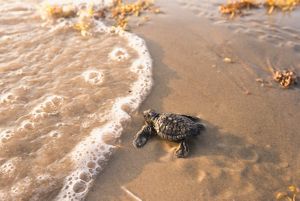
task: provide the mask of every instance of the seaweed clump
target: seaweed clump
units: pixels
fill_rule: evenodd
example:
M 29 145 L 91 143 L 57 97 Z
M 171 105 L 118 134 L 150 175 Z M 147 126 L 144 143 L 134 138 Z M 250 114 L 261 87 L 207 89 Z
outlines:
M 161 12 L 159 8 L 155 7 L 152 1 L 146 0 L 139 0 L 135 2 L 131 3 L 125 3 L 121 0 L 117 0 L 111 10 L 111 15 L 112 17 L 115 21 L 116 26 L 117 26 L 123 29 L 127 29 L 128 21 L 129 16 L 134 16 L 139 17 L 143 11 L 151 11 L 154 13 L 159 13 Z
M 293 10 L 296 6 L 300 4 L 300 0 L 265 0 L 264 5 L 268 10 L 268 14 L 270 14 L 275 10 L 273 9 L 278 9 L 284 12 Z
M 281 70 L 277 70 L 273 72 L 273 79 L 277 82 L 284 88 L 288 88 L 292 86 L 293 85 L 297 84 L 297 77 L 295 72 L 289 70 L 285 70 L 279 71 Z
M 77 10 L 75 6 L 71 5 L 60 6 L 58 5 L 46 5 L 46 9 L 47 15 L 53 18 L 68 18 L 75 17 L 77 14 Z
M 259 4 L 255 2 L 257 1 L 252 0 L 240 0 L 240 1 L 228 3 L 228 4 L 221 5 L 219 8 L 219 11 L 223 14 L 229 14 L 231 18 L 237 15 L 241 15 L 243 10 L 247 9 L 258 8 L 259 8 Z
M 89 31 L 93 25 L 93 21 L 94 11 L 95 13 L 93 6 L 90 6 L 88 9 L 84 10 L 80 10 L 80 12 L 78 14 L 79 17 L 77 23 L 74 24 L 73 27 L 76 30 L 80 31 L 82 36 L 86 36 L 91 34 L 90 33 Z
M 292 185 L 288 187 L 288 191 L 286 192 L 278 192 L 276 195 L 276 200 L 279 201 L 297 201 L 297 196 L 300 192 L 299 188 L 296 187 L 298 186 Z
M 73 5 L 46 5 L 46 14 L 48 18 L 56 19 L 63 18 L 73 18 L 77 17 L 76 21 L 73 26 L 73 28 L 81 32 L 83 36 L 89 35 L 89 31 L 93 25 L 93 20 L 96 20 L 108 18 L 112 19 L 114 22 L 114 26 L 115 26 L 124 30 L 128 30 L 128 24 L 130 16 L 134 16 L 139 17 L 143 13 L 147 11 L 151 12 L 156 14 L 161 13 L 160 9 L 154 5 L 153 1 L 149 0 L 138 0 L 134 2 L 126 3 L 121 0 L 115 0 L 113 6 L 109 8 L 103 8 L 99 9 L 93 5 L 86 6 L 80 9 Z M 149 19 L 144 17 L 143 19 Z
M 80 31 L 81 35 L 86 36 L 92 34 L 88 31 L 92 28 L 93 24 L 94 15 L 96 10 L 94 6 L 92 4 L 81 8 L 79 8 L 72 4 L 67 4 L 69 5 L 46 5 L 45 10 L 46 12 L 46 19 L 51 19 L 56 20 L 62 18 L 70 18 L 72 23 L 72 27 L 76 30 Z
M 263 0 L 259 1 L 255 0 L 238 0 L 236 1 L 232 1 L 228 3 L 224 4 L 219 7 L 219 11 L 223 14 L 231 15 L 230 16 L 231 18 L 237 15 L 241 15 L 243 14 L 243 10 L 257 8 L 265 7 L 267 9 L 267 13 L 269 14 L 273 13 L 274 9 L 276 9 L 280 10 L 284 12 L 293 10 L 294 8 L 300 4 L 300 0 Z

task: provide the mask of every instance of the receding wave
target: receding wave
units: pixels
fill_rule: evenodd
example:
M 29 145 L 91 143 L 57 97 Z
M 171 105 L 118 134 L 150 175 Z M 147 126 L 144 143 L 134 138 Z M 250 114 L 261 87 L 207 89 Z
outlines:
M 121 135 L 124 123 L 130 120 L 130 114 L 135 111 L 150 91 L 152 84 L 152 61 L 144 40 L 134 34 L 106 26 L 102 21 L 93 21 L 92 36 L 84 37 L 70 26 L 71 19 L 65 19 L 47 23 L 41 19 L 37 1 L 9 1 L 0 5 L 0 23 L 4 26 L 0 26 L 0 45 L 1 53 L 6 55 L 0 58 L 0 146 L 2 151 L 0 155 L 0 200 L 82 200 L 87 193 L 95 177 L 103 168 L 115 146 L 109 143 Z M 102 1 L 98 6 L 110 6 L 113 1 Z M 72 1 L 74 6 L 80 6 L 88 1 Z M 69 4 L 71 1 L 56 1 L 55 3 Z M 89 1 L 95 5 L 97 1 Z

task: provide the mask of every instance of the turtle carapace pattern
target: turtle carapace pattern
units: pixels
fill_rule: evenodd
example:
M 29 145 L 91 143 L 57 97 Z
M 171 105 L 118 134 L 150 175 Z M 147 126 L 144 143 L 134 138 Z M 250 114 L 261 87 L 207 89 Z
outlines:
M 171 141 L 180 143 L 175 153 L 178 158 L 182 158 L 188 156 L 189 149 L 187 143 L 187 139 L 191 137 L 198 136 L 206 127 L 201 123 L 199 118 L 187 115 L 183 115 L 170 113 L 158 113 L 151 109 L 143 112 L 145 123 L 141 130 L 137 133 L 133 142 L 133 145 L 138 148 L 144 146 L 151 137 L 157 135 L 164 139 Z

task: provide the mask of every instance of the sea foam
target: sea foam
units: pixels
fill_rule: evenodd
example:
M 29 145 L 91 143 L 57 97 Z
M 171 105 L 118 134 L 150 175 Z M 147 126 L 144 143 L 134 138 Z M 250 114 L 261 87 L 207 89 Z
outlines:
M 0 43 L 8 49 L 14 45 L 21 49 L 13 48 L 11 52 L 17 56 L 7 54 L 7 60 L 11 60 L 16 63 L 21 62 L 21 70 L 13 69 L 9 66 L 5 68 L 3 84 L 0 80 L 1 91 L 0 98 L 0 106 L 8 111 L 0 117 L 5 120 L 2 124 L 0 130 L 0 147 L 8 153 L 0 161 L 0 175 L 4 180 L 4 184 L 0 190 L 0 200 L 19 199 L 41 200 L 45 196 L 59 192 L 53 200 L 83 200 L 87 194 L 95 179 L 97 174 L 103 170 L 115 148 L 113 144 L 108 143 L 108 139 L 112 141 L 117 140 L 122 133 L 125 123 L 129 122 L 132 114 L 146 97 L 150 91 L 153 83 L 152 78 L 152 61 L 144 40 L 134 34 L 122 30 L 118 28 L 106 26 L 104 22 L 92 19 L 91 35 L 83 36 L 72 27 L 78 22 L 79 16 L 63 19 L 49 20 L 42 22 L 34 8 L 34 3 L 22 7 L 25 3 L 14 2 L 9 5 L 4 5 L 6 11 L 22 8 L 22 14 L 26 13 L 25 17 L 12 16 L 10 20 L 15 23 L 15 18 L 25 20 L 17 24 L 13 24 L 8 28 L 22 32 L 7 39 L 0 37 Z M 94 9 L 112 6 L 113 1 L 55 0 L 57 1 L 44 1 L 40 7 L 52 5 L 61 6 L 75 6 L 77 11 L 92 5 Z M 15 174 L 24 168 L 24 175 Z M 10 35 L 10 29 L 1 30 Z M 12 181 L 8 185 L 5 185 L 5 181 Z M 66 46 L 59 46 L 61 41 Z M 96 51 L 93 56 L 93 47 Z M 8 154 L 14 153 L 13 157 Z
M 91 132 L 85 139 L 75 146 L 70 155 L 74 162 L 75 167 L 71 173 L 65 178 L 63 187 L 55 200 L 82 200 L 87 194 L 96 176 L 104 167 L 115 146 L 105 143 L 105 136 L 109 136 L 112 138 L 119 138 L 123 130 L 123 124 L 131 119 L 130 115 L 133 111 L 137 110 L 142 101 L 144 100 L 150 91 L 153 83 L 152 78 L 152 61 L 144 40 L 136 35 L 122 30 L 118 28 L 113 28 L 106 26 L 102 21 L 95 21 L 94 32 L 99 32 L 109 34 L 116 34 L 128 41 L 128 45 L 138 53 L 138 57 L 133 63 L 130 68 L 133 73 L 137 74 L 137 79 L 131 86 L 131 93 L 127 96 L 117 98 L 107 116 L 108 120 L 106 124 L 98 128 L 94 128 Z M 99 5 L 98 1 L 46 1 L 52 4 L 66 5 L 70 2 L 74 5 L 78 6 L 84 4 L 91 4 L 104 7 L 108 7 L 112 5 L 112 1 L 102 1 Z M 88 70 L 82 74 L 83 79 L 90 84 L 101 84 L 101 80 L 103 79 L 103 75 L 101 72 L 93 70 Z M 129 56 L 126 50 L 122 48 L 116 48 L 107 56 L 116 61 L 121 61 L 128 58 Z
M 131 47 L 137 51 L 139 55 L 138 58 L 131 67 L 131 71 L 138 75 L 138 79 L 131 87 L 132 93 L 128 96 L 118 98 L 113 105 L 110 115 L 110 119 L 108 123 L 99 128 L 95 128 L 87 138 L 76 146 L 72 152 L 72 157 L 76 164 L 76 169 L 65 179 L 65 183 L 63 188 L 56 199 L 59 200 L 82 200 L 86 195 L 93 182 L 93 179 L 81 179 L 84 178 L 93 178 L 104 168 L 105 162 L 112 152 L 114 146 L 105 143 L 103 138 L 107 135 L 114 138 L 119 138 L 123 130 L 123 123 L 130 120 L 130 113 L 137 109 L 140 104 L 149 93 L 152 86 L 152 61 L 149 52 L 143 39 L 140 38 L 134 34 L 118 29 L 114 32 L 128 40 Z M 112 30 L 101 22 L 97 22 L 97 25 L 101 30 L 105 30 L 108 34 Z

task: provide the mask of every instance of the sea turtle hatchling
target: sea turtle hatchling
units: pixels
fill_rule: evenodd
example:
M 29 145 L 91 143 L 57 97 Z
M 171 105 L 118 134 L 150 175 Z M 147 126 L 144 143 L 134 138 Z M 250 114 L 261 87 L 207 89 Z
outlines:
M 175 153 L 178 158 L 182 158 L 187 156 L 189 151 L 187 143 L 187 138 L 199 135 L 201 131 L 205 129 L 205 126 L 201 123 L 199 118 L 186 115 L 175 114 L 169 113 L 158 113 L 153 110 L 147 110 L 143 112 L 145 124 L 139 132 L 137 133 L 133 142 L 133 145 L 138 148 L 144 146 L 150 137 L 157 135 L 164 139 L 171 141 L 178 142 L 180 143 Z

